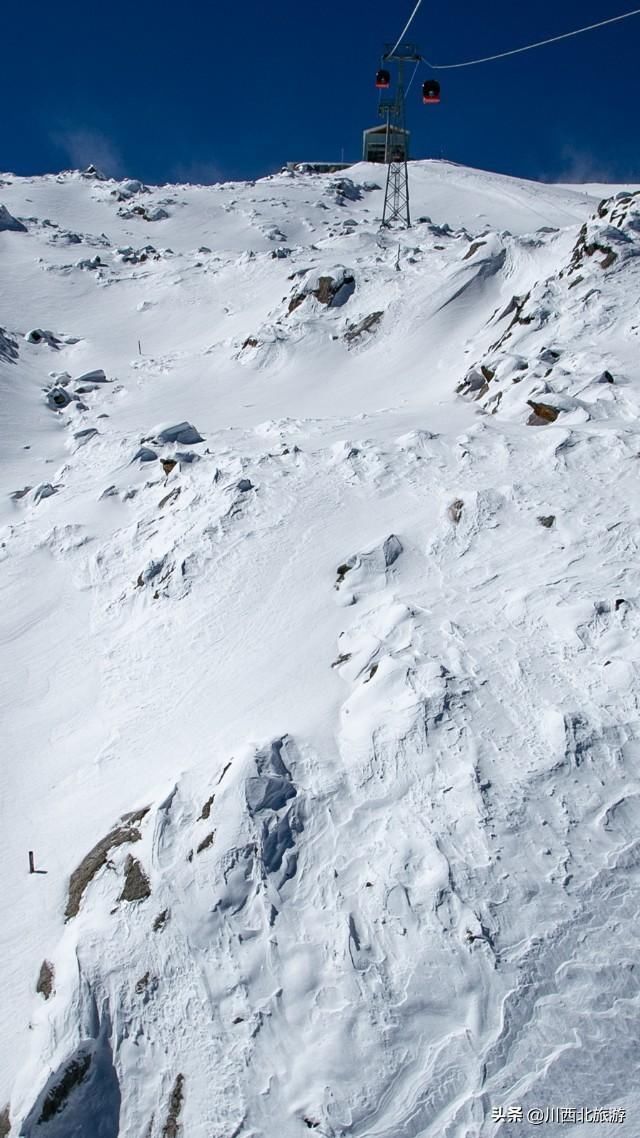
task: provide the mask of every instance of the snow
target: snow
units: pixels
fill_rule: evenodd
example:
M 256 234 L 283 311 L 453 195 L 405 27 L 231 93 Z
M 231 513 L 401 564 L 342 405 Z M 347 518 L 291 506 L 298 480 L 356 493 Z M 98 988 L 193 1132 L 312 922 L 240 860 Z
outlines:
M 380 168 L 361 164 L 335 176 L 286 172 L 249 184 L 155 187 L 75 173 L 29 179 L 3 175 L 0 204 L 27 229 L 0 233 L 0 527 L 3 901 L 0 940 L 5 976 L 0 1043 L 0 1109 L 10 1102 L 11 1136 L 140 1138 L 183 1132 L 191 1138 L 294 1138 L 311 1130 L 332 1138 L 455 1138 L 538 1132 L 533 1122 L 494 1123 L 494 1106 L 625 1107 L 629 1123 L 639 1112 L 634 1046 L 640 802 L 638 507 L 640 200 L 633 187 L 550 187 L 437 162 L 411 163 L 413 230 L 380 234 Z M 78 913 L 65 919 L 70 875 L 130 811 L 142 812 L 86 882 Z M 50 999 L 34 991 L 43 960 L 54 965 Z M 150 896 L 124 900 L 125 879 L 150 884 Z

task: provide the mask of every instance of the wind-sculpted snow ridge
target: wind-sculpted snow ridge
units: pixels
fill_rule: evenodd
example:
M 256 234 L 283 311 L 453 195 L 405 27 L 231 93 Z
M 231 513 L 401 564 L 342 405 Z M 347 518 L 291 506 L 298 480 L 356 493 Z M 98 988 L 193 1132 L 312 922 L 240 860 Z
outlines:
M 7 741 L 2 783 L 4 1019 L 0 1047 L 0 1133 L 15 1138 L 296 1138 L 311 1131 L 332 1138 L 479 1138 L 540 1132 L 528 1111 L 553 1107 L 640 1110 L 634 1051 L 640 802 L 640 593 L 637 568 L 639 196 L 630 188 L 607 195 L 519 182 L 438 162 L 412 165 L 416 228 L 381 236 L 379 170 L 358 165 L 345 177 L 287 172 L 247 185 L 155 187 L 106 179 L 95 171 L 4 181 L 1 200 L 25 228 L 0 234 L 11 281 L 1 289 L 3 715 Z
M 567 262 L 521 297 L 517 296 L 489 322 L 496 339 L 460 383 L 458 391 L 494 413 L 527 416 L 531 426 L 554 422 L 570 427 L 612 416 L 626 418 L 638 415 L 635 400 L 625 393 L 625 370 L 632 337 L 637 337 L 638 326 L 631 322 L 626 300 L 629 290 L 638 289 L 640 276 L 640 193 L 621 193 L 601 202 L 593 216 L 582 227 Z M 569 352 L 563 345 L 570 340 Z

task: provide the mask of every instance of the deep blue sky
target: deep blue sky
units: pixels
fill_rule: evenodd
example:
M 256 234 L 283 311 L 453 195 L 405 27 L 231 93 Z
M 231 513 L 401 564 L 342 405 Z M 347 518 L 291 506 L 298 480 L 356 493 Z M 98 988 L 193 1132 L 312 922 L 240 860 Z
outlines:
M 0 169 L 24 174 L 51 171 L 95 161 L 109 173 L 133 175 L 148 181 L 242 179 L 275 170 L 290 160 L 359 158 L 362 128 L 377 122 L 373 78 L 384 40 L 396 39 L 413 7 L 413 0 L 325 0 L 321 3 L 296 0 L 183 0 L 182 4 L 76 0 L 9 0 L 2 14 L 2 63 L 0 71 Z M 640 18 L 636 18 L 508 60 L 438 75 L 443 87 L 442 105 L 422 108 L 417 80 L 410 95 L 409 116 L 414 157 L 443 157 L 474 166 L 546 180 L 640 180 L 637 109 L 640 104 Z M 442 64 L 504 50 L 634 8 L 634 0 L 541 0 L 529 6 L 514 0 L 425 0 L 411 31 L 425 57 Z

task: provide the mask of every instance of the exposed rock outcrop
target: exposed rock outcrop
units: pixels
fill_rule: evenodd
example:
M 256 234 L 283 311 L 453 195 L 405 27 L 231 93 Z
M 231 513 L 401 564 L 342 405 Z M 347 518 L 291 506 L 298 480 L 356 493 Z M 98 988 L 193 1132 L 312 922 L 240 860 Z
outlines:
M 11 215 L 5 206 L 0 204 L 0 232 L 27 232 L 26 226 L 20 221 Z

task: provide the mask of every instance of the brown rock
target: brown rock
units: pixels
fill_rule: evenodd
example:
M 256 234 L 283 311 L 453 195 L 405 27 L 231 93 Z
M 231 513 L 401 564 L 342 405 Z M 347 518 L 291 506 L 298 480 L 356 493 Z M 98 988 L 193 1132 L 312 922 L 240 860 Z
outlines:
M 527 425 L 544 425 L 554 422 L 558 418 L 559 412 L 557 408 L 545 403 L 528 400 L 527 403 L 532 408 L 532 412 L 527 421 Z
M 95 876 L 104 866 L 112 849 L 122 844 L 135 842 L 141 839 L 142 835 L 136 824 L 140 822 L 148 812 L 149 806 L 141 810 L 123 815 L 120 824 L 115 827 L 100 841 L 93 847 L 70 877 L 65 917 L 66 921 L 77 915 L 84 892 Z
M 486 245 L 486 241 L 477 241 L 473 242 L 465 255 L 463 259 L 470 259 L 482 246 Z
M 122 893 L 119 900 L 132 902 L 133 901 L 143 900 L 150 896 L 151 892 L 149 880 L 144 871 L 139 861 L 130 854 L 127 857 L 125 865 L 125 881 Z
M 344 336 L 345 342 L 350 343 L 357 339 L 364 333 L 373 331 L 383 316 L 383 311 L 375 311 L 364 318 L 355 325 L 350 325 Z
M 209 818 L 212 806 L 215 798 L 215 794 L 211 794 L 207 801 L 204 803 L 200 817 L 200 820 L 205 820 Z
M 313 293 L 321 304 L 329 305 L 336 291 L 336 283 L 332 277 L 328 276 L 324 276 L 319 278 L 318 288 Z
M 181 1130 L 180 1122 L 180 1118 L 184 1097 L 184 1076 L 180 1073 L 176 1078 L 169 1101 L 167 1117 L 162 1132 L 162 1138 L 177 1138 Z
M 215 835 L 215 831 L 212 831 L 199 843 L 196 849 L 196 853 L 202 852 L 210 846 L 213 842 Z
M 36 986 L 36 992 L 44 997 L 45 1000 L 48 1000 L 52 994 L 54 981 L 54 965 L 45 959 L 41 966 L 38 979 Z

